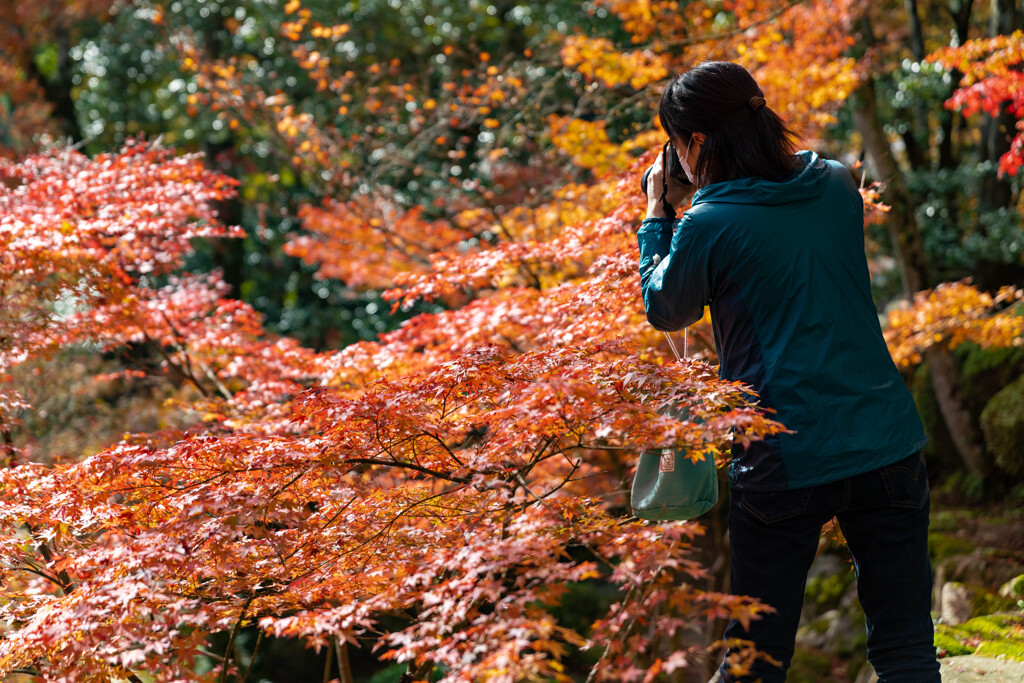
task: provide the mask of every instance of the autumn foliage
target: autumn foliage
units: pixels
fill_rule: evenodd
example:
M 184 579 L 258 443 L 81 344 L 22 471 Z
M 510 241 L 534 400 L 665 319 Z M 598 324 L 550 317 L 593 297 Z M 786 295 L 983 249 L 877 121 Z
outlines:
M 0 165 L 0 422 L 9 466 L 0 472 L 0 545 L 5 558 L 0 613 L 9 626 L 0 645 L 0 674 L 19 672 L 54 681 L 99 681 L 148 674 L 161 681 L 244 680 L 247 673 L 230 645 L 244 628 L 339 652 L 355 645 L 408 665 L 410 680 L 478 681 L 571 680 L 564 661 L 579 648 L 595 652 L 589 681 L 650 681 L 706 658 L 706 645 L 687 640 L 686 631 L 722 618 L 754 619 L 765 607 L 706 588 L 707 569 L 696 560 L 697 523 L 650 526 L 630 516 L 626 492 L 636 455 L 648 448 L 675 446 L 724 464 L 731 449 L 785 428 L 760 411 L 746 388 L 717 378 L 709 324 L 697 324 L 689 334 L 698 359 L 671 360 L 663 338 L 647 325 L 639 298 L 634 231 L 644 211 L 636 180 L 664 135 L 647 124 L 625 134 L 565 106 L 533 107 L 551 85 L 529 55 L 461 55 L 441 46 L 438 73 L 418 80 L 390 61 L 361 72 L 338 66 L 334 47 L 352 27 L 325 21 L 295 0 L 284 5 L 279 38 L 334 113 L 322 117 L 248 75 L 245 59 L 209 57 L 186 30 L 171 35 L 198 87 L 188 106 L 216 111 L 236 134 L 266 134 L 269 146 L 323 197 L 300 208 L 303 230 L 284 250 L 354 289 L 383 290 L 397 312 L 427 301 L 438 306 L 374 340 L 320 352 L 269 332 L 253 306 L 232 297 L 220 274 L 184 272 L 194 240 L 239 237 L 241 230 L 223 224 L 214 207 L 235 194 L 238 182 L 207 169 L 202 158 L 139 140 L 94 159 L 63 146 Z M 710 3 L 601 1 L 633 39 L 626 47 L 584 34 L 567 37 L 548 57 L 580 77 L 586 93 L 626 90 L 651 110 L 659 82 L 691 60 L 730 57 L 748 66 L 764 87 L 769 104 L 813 137 L 856 87 L 866 65 L 847 54 L 859 5 L 848 1 Z M 179 406 L 190 426 L 133 434 L 81 462 L 37 463 L 12 440 L 10 426 L 30 405 L 6 385 L 11 369 L 74 348 L 103 353 L 126 350 L 158 359 L 159 373 L 194 390 Z M 890 315 L 887 339 L 899 364 L 912 364 L 933 343 L 1020 344 L 1022 332 L 1014 287 L 990 296 L 964 283 L 936 287 Z M 563 623 L 559 606 L 575 589 L 600 583 L 615 588 L 608 610 L 585 628 Z M 219 631 L 231 639 L 224 653 L 208 653 L 208 638 Z M 431 187 L 436 201 L 419 203 L 411 187 Z M 671 418 L 667 408 L 688 407 L 689 420 Z M 744 651 L 731 664 L 742 672 L 753 654 Z
M 209 203 L 231 191 L 231 182 L 203 170 L 194 157 L 174 157 L 158 147 L 137 143 L 119 153 L 90 160 L 67 150 L 31 157 L 6 169 L 5 222 L 8 241 L 4 286 L 38 307 L 22 306 L 5 339 L 22 341 L 3 350 L 10 364 L 76 344 L 148 344 L 199 389 L 195 427 L 187 432 L 130 435 L 120 444 L 81 463 L 49 467 L 26 463 L 3 471 L 6 620 L 19 625 L 0 645 L 2 671 L 37 671 L 53 680 L 88 680 L 142 669 L 164 680 L 192 680 L 192 663 L 209 633 L 257 623 L 267 634 L 302 637 L 320 646 L 365 635 L 383 615 L 408 614 L 409 627 L 385 635 L 379 646 L 401 661 L 449 667 L 452 679 L 517 678 L 530 672 L 557 678 L 567 645 L 601 648 L 600 679 L 637 676 L 635 652 L 653 653 L 655 632 L 671 638 L 682 618 L 756 615 L 748 601 L 697 589 L 703 570 L 689 558 L 693 524 L 665 531 L 618 518 L 605 495 L 622 486 L 615 472 L 637 450 L 676 443 L 713 458 L 727 439 L 759 438 L 779 428 L 747 403 L 741 388 L 721 381 L 699 362 L 664 365 L 643 359 L 622 339 L 567 328 L 566 336 L 521 353 L 478 337 L 462 346 L 411 351 L 399 335 L 382 343 L 369 364 L 361 348 L 318 354 L 265 334 L 249 306 L 219 297 L 215 277 L 168 277 L 195 235 L 231 235 L 212 215 Z M 598 579 L 631 587 L 588 637 L 558 624 L 548 611 L 572 583 Z M 645 618 L 669 588 L 685 613 L 653 624 Z M 700 426 L 661 415 L 658 409 L 682 402 L 703 419 Z M 682 648 L 658 666 L 676 667 L 697 654 Z M 56 300 L 69 301 L 66 314 L 53 308 Z
M 1024 59 L 1024 32 L 1017 31 L 1011 34 L 970 41 L 962 46 L 944 49 L 932 55 L 930 59 L 962 73 L 961 86 L 947 102 L 948 107 L 961 110 L 968 116 L 983 111 L 993 116 L 997 116 L 1004 107 L 1017 119 L 1016 130 L 1010 149 L 999 160 L 999 172 L 1015 177 L 1024 163 L 1024 129 L 1021 122 L 1024 115 L 1024 74 L 1019 70 Z
M 952 348 L 971 341 L 983 347 L 1003 348 L 1024 344 L 1024 317 L 1016 314 L 1012 305 L 1024 298 L 1024 291 L 1011 286 L 1005 287 L 993 296 L 979 290 L 966 282 L 942 284 L 932 290 L 917 293 L 912 304 L 890 311 L 886 340 L 894 359 L 899 366 L 908 367 L 921 362 L 923 353 L 934 346 L 942 348 Z

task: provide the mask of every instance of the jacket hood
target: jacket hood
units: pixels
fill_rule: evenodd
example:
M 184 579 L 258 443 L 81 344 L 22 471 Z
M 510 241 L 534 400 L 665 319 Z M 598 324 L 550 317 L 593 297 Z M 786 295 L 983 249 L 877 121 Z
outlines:
M 702 203 L 718 203 L 778 205 L 796 202 L 816 197 L 823 193 L 829 181 L 831 170 L 829 164 L 812 151 L 801 151 L 796 154 L 803 167 L 785 180 L 776 182 L 759 177 L 751 177 L 711 184 L 698 190 L 692 200 L 692 207 Z

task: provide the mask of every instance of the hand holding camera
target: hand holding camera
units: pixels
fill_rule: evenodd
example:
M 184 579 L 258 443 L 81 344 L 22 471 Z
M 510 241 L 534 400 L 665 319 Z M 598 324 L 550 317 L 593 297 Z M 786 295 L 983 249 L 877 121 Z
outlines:
M 666 142 L 652 166 L 645 171 L 641 179 L 641 190 L 648 198 L 648 217 L 666 217 L 674 219 L 676 215 L 675 208 L 685 197 L 686 193 L 693 189 L 690 181 L 671 142 Z

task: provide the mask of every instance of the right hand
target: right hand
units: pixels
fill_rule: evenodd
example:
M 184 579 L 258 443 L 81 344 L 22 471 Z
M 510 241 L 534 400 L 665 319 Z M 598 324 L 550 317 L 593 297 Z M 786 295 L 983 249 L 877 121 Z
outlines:
M 651 168 L 648 180 L 647 189 L 648 205 L 646 218 L 664 218 L 668 217 L 665 211 L 661 198 L 663 187 L 664 165 L 664 155 L 660 149 Z M 669 175 L 667 191 L 665 199 L 673 208 L 680 206 L 692 188 L 677 181 Z

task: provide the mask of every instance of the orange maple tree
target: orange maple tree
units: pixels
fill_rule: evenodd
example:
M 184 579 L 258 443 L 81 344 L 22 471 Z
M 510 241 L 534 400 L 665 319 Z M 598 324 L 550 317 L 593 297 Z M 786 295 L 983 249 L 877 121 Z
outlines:
M 267 334 L 250 307 L 224 298 L 216 276 L 172 276 L 193 237 L 236 235 L 217 221 L 210 204 L 234 190 L 231 180 L 205 171 L 194 156 L 175 157 L 156 146 L 133 143 L 119 153 L 90 160 L 71 150 L 56 150 L 4 166 L 3 216 L 5 313 L 4 362 L 8 366 L 73 345 L 147 344 L 200 390 L 189 430 L 134 435 L 83 462 L 43 467 L 16 457 L 0 475 L 0 540 L 5 552 L 2 615 L 13 627 L 0 645 L 0 671 L 31 673 L 49 680 L 93 680 L 145 672 L 160 680 L 198 680 L 194 664 L 211 632 L 258 625 L 262 633 L 303 638 L 312 645 L 337 647 L 379 630 L 381 617 L 403 615 L 407 625 L 378 635 L 384 656 L 408 662 L 418 677 L 441 665 L 450 680 L 512 680 L 534 675 L 565 679 L 560 662 L 570 645 L 601 649 L 594 680 L 624 680 L 685 665 L 700 648 L 665 648 L 687 619 L 755 618 L 759 608 L 748 600 L 697 588 L 705 570 L 691 558 L 695 523 L 654 527 L 618 516 L 621 460 L 649 447 L 687 444 L 695 457 L 715 457 L 728 441 L 760 438 L 780 429 L 748 403 L 743 387 L 722 381 L 699 361 L 665 364 L 643 358 L 620 335 L 568 329 L 567 336 L 523 349 L 473 336 L 456 345 L 435 344 L 431 352 L 402 349 L 421 320 L 380 343 L 370 364 L 365 347 L 318 354 Z M 621 585 L 625 591 L 586 636 L 558 623 L 552 611 L 570 584 L 599 580 Z M 245 675 L 229 654 L 206 678 Z M 700 424 L 661 414 L 666 405 L 687 405 Z M 579 310 L 586 287 L 561 294 L 566 311 Z M 649 617 L 668 603 L 679 609 L 654 621 Z M 468 329 L 473 314 L 469 306 L 457 312 Z
M 955 347 L 966 342 L 972 342 L 986 348 L 1002 348 L 1024 344 L 1024 319 L 1011 305 L 1024 299 L 1024 290 L 1010 286 L 1004 287 L 993 296 L 977 289 L 968 282 L 943 283 L 934 289 L 916 293 L 913 302 L 889 312 L 886 340 L 895 361 L 902 367 L 909 367 L 921 362 L 924 353 L 934 346 Z

